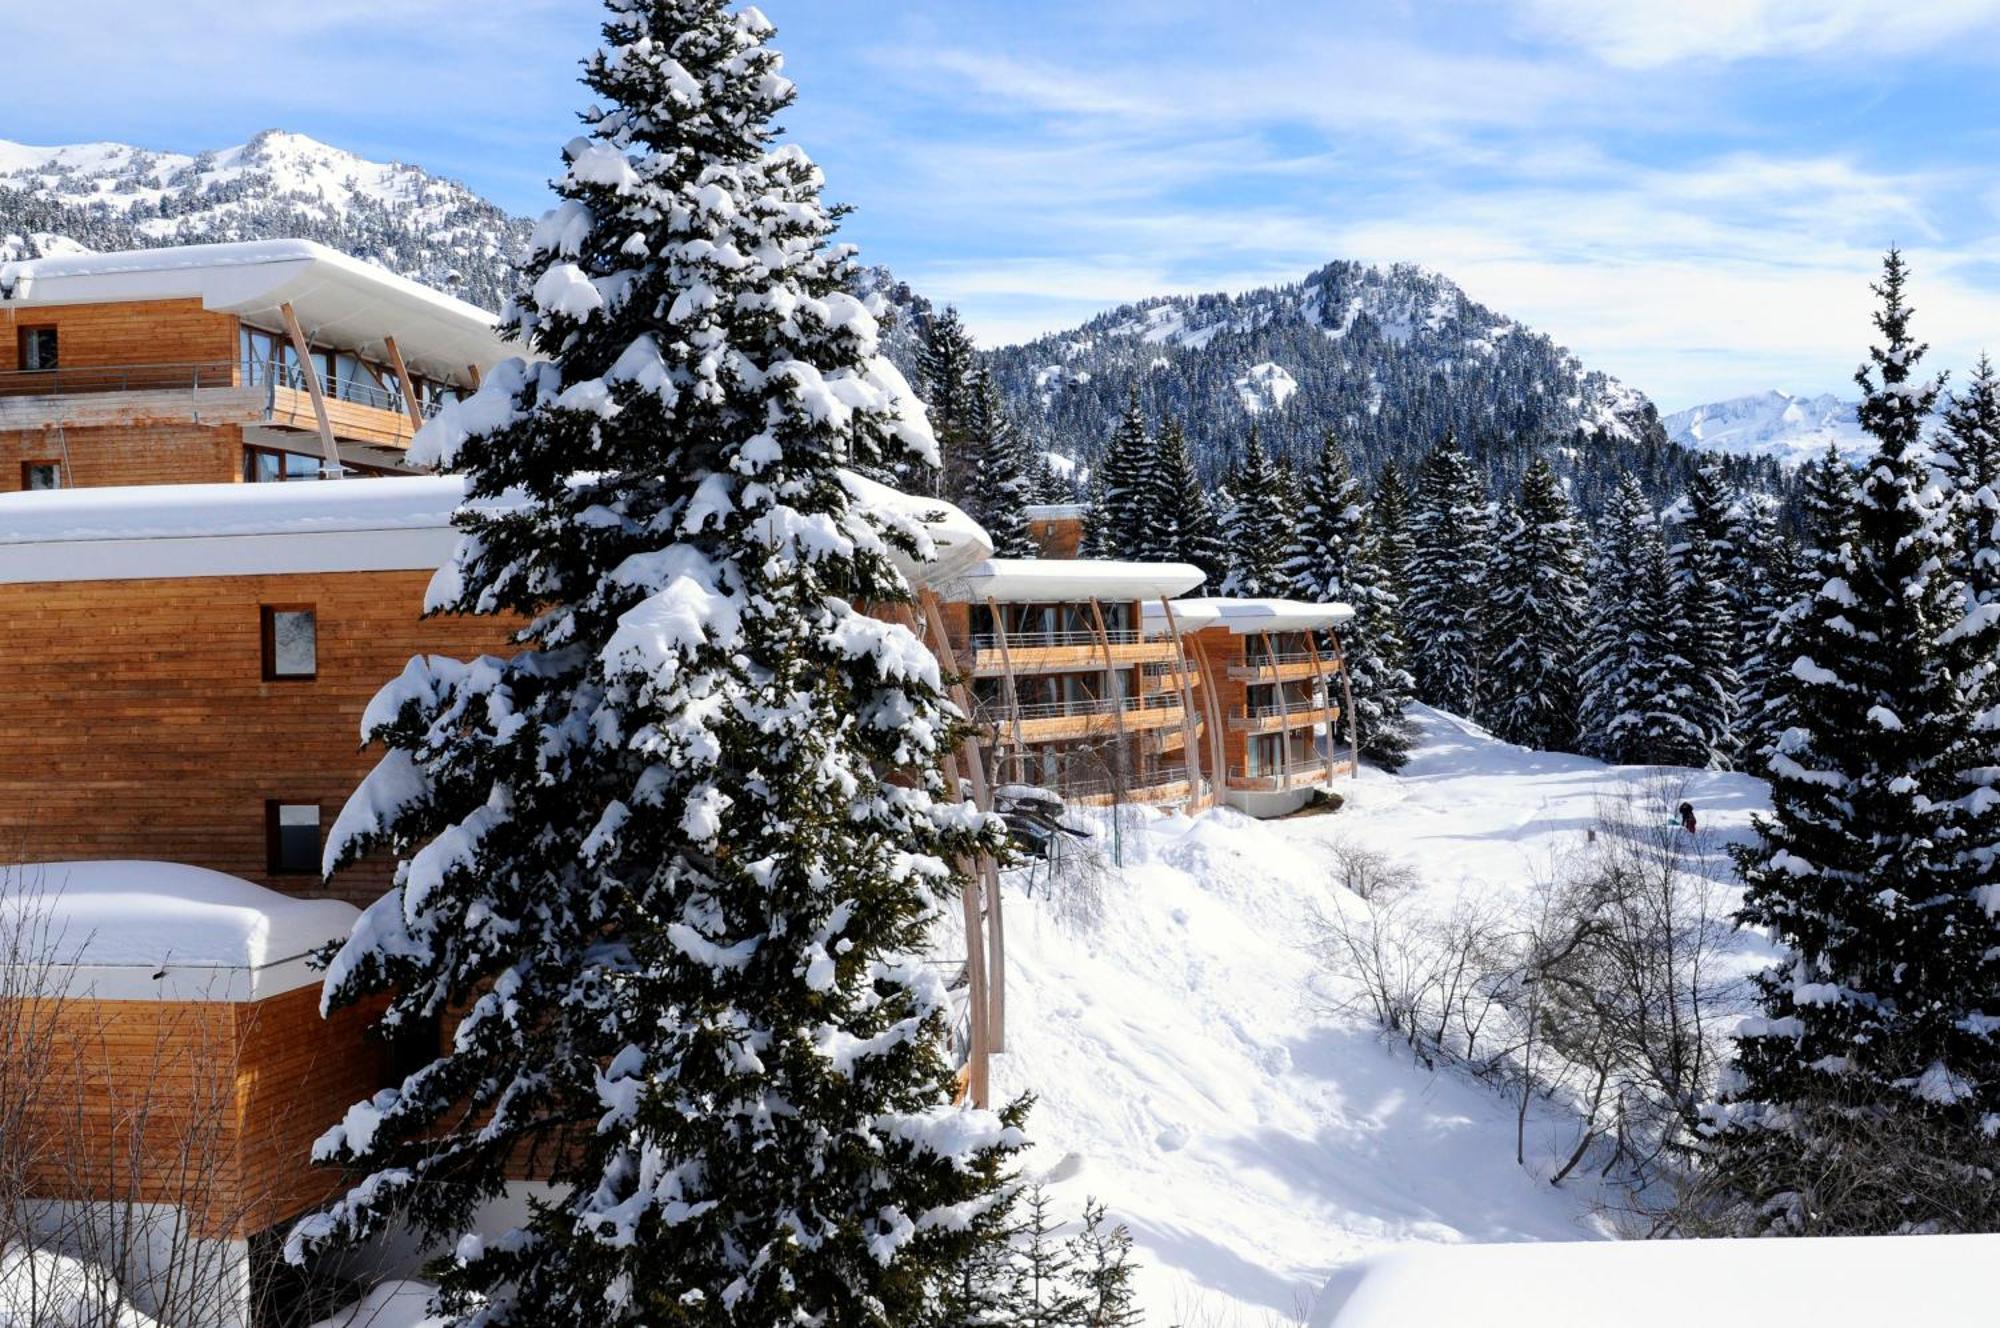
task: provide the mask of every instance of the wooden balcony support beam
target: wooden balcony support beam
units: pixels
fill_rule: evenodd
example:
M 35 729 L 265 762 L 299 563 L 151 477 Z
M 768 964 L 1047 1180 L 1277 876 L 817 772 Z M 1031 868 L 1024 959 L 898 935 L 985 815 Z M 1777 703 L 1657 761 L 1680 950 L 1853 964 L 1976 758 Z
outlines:
M 399 384 L 407 412 L 412 423 L 413 435 L 423 427 L 423 415 L 413 381 L 394 337 L 390 336 L 384 338 L 385 349 Z
M 340 462 L 320 375 L 310 343 L 290 302 L 280 304 L 280 313 L 305 376 L 323 448 L 324 472 L 326 478 L 340 478 L 345 472 Z

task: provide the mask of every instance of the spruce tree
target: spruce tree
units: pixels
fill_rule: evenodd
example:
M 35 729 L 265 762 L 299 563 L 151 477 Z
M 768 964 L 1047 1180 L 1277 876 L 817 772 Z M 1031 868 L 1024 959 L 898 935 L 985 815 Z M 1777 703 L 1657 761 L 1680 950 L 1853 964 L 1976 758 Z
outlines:
M 1346 450 L 1330 430 L 1323 436 L 1319 460 L 1309 477 L 1298 524 L 1298 550 L 1285 568 L 1291 596 L 1313 603 L 1347 603 L 1356 616 L 1339 634 L 1354 702 L 1356 728 L 1363 757 L 1393 772 L 1405 763 L 1412 740 L 1406 712 L 1412 683 L 1401 663 L 1403 651 L 1398 605 L 1388 586 L 1361 486 L 1352 474 Z
M 1135 559 L 1146 538 L 1146 506 L 1153 460 L 1152 443 L 1135 387 L 1111 440 L 1090 476 L 1090 508 L 1084 524 L 1083 551 L 1094 558 Z
M 1370 519 L 1378 561 L 1384 574 L 1386 588 L 1401 604 L 1408 596 L 1408 573 L 1413 551 L 1410 532 L 1410 496 L 1400 468 L 1392 461 L 1384 464 L 1377 474 L 1370 511 Z
M 1739 679 L 1733 662 L 1741 652 L 1739 628 L 1739 595 L 1730 577 L 1733 555 L 1730 512 L 1733 502 L 1718 462 L 1698 467 L 1676 512 L 1678 518 L 1670 548 L 1677 602 L 1673 630 L 1675 644 L 1667 683 L 1676 713 L 1684 716 L 1701 736 L 1700 745 L 1689 751 L 1686 764 L 1727 768 L 1733 760 L 1736 740 L 1735 718 Z
M 1181 421 L 1171 417 L 1163 424 L 1158 444 L 1148 467 L 1143 506 L 1145 533 L 1134 555 L 1141 560 L 1188 563 L 1202 570 L 1208 589 L 1219 587 L 1225 560 L 1219 524 L 1208 494 L 1202 484 Z
M 1936 445 L 1947 464 L 1954 495 L 1954 569 L 1970 585 L 1973 596 L 1984 603 L 2000 599 L 2000 566 L 1976 556 L 1979 550 L 1993 545 L 1995 524 L 2000 521 L 2000 379 L 1988 357 L 1981 355 L 1967 390 L 1954 394 Z
M 1834 578 L 1844 575 L 1846 547 L 1852 537 L 1855 498 L 1855 474 L 1831 443 L 1823 454 L 1801 466 L 1797 504 L 1800 541 L 1788 581 L 1780 583 L 1782 603 L 1764 633 L 1764 649 L 1768 662 L 1761 670 L 1761 706 L 1750 726 L 1751 773 L 1765 775 L 1778 738 L 1792 722 L 1791 696 L 1796 683 L 1792 667 L 1804 648 L 1801 638 L 1811 621 L 1818 592 Z
M 976 377 L 978 367 L 975 347 L 955 308 L 950 307 L 929 321 L 918 354 L 918 369 L 933 431 L 941 454 L 942 468 L 930 473 L 903 471 L 893 478 L 912 488 L 925 483 L 928 492 L 940 492 L 956 501 L 972 492 L 973 479 L 969 435 L 974 414 L 980 407 Z
M 1471 461 L 1449 436 L 1424 460 L 1409 521 L 1411 547 L 1402 620 L 1409 646 L 1409 666 L 1418 699 L 1466 718 L 1480 718 L 1487 668 L 1485 632 L 1488 563 L 1492 555 L 1494 518 L 1489 501 Z
M 1770 761 L 1773 815 L 1756 819 L 1758 841 L 1737 851 L 1746 890 L 1742 921 L 1766 929 L 1787 957 L 1757 979 L 1762 1017 L 1739 1031 L 1732 1084 L 1716 1117 L 1718 1172 L 1737 1188 L 1757 1228 L 1822 1234 L 1981 1229 L 2000 1216 L 1991 1169 L 2000 1162 L 1990 1126 L 2000 1115 L 2000 1062 L 1990 1030 L 2000 1026 L 2000 931 L 1983 903 L 1991 888 L 1990 796 L 1967 777 L 1991 758 L 1974 718 L 1992 707 L 1991 669 L 2000 630 L 1947 574 L 1954 532 L 1918 442 L 1942 383 L 1918 376 L 1925 349 L 1911 334 L 1902 257 L 1892 250 L 1885 263 L 1875 324 L 1882 338 L 1856 377 L 1865 394 L 1858 416 L 1879 447 L 1858 481 L 1851 534 L 1795 626 L 1789 723 Z
M 1233 500 L 1222 522 L 1222 537 L 1228 563 L 1221 592 L 1231 597 L 1258 598 L 1283 595 L 1288 585 L 1284 569 L 1290 561 L 1296 535 L 1284 476 L 1263 446 L 1257 430 L 1253 424 L 1242 461 L 1231 484 Z
M 1487 719 L 1497 737 L 1541 750 L 1575 751 L 1579 744 L 1581 639 L 1576 628 L 1586 620 L 1588 598 L 1581 531 L 1553 468 L 1545 458 L 1532 461 L 1523 478 L 1521 495 L 1496 543 L 1491 598 L 1493 656 Z
M 1086 1202 L 1081 1231 L 1071 1240 L 1073 1277 L 1080 1292 L 1075 1318 L 1076 1328 L 1137 1328 L 1145 1321 L 1131 1281 L 1136 1268 L 1132 1260 L 1132 1238 L 1126 1226 L 1111 1223 L 1102 1205 L 1094 1200 Z
M 935 465 L 923 410 L 883 359 L 812 163 L 772 125 L 793 97 L 762 15 L 715 0 L 611 0 L 603 47 L 585 66 L 598 106 L 566 150 L 559 205 L 535 230 L 506 326 L 537 358 L 498 366 L 471 405 L 446 407 L 412 451 L 467 478 L 459 549 L 431 586 L 432 610 L 517 619 L 520 653 L 473 664 L 419 657 L 368 708 L 363 734 L 388 750 L 337 821 L 326 851 L 330 872 L 380 848 L 401 858 L 392 890 L 364 913 L 325 977 L 329 1009 L 380 999 L 392 1031 L 446 1022 L 435 1060 L 347 1112 L 314 1151 L 356 1178 L 343 1197 L 293 1230 L 288 1255 L 364 1240 L 402 1220 L 455 1254 L 441 1270 L 443 1310 L 478 1324 L 931 1324 L 961 1270 L 995 1235 L 1020 1113 L 957 1109 L 943 1044 L 951 1004 L 921 954 L 969 859 L 999 843 L 993 830 L 950 809 L 938 761 L 960 735 L 931 656 L 909 631 L 853 608 L 910 599 L 890 552 L 921 556 L 910 521 L 860 508 L 844 469 Z M 523 1169 L 550 1189 L 499 1239 L 473 1236 L 475 1211 Z
M 1010 419 L 998 390 L 984 366 L 974 371 L 971 387 L 971 404 L 965 420 L 968 486 L 961 505 L 988 531 L 997 556 L 1026 558 L 1035 557 L 1039 549 L 1027 526 L 1032 481 L 1026 439 Z
M 1782 689 L 1778 679 L 1785 665 L 1779 658 L 1778 629 L 1797 592 L 1799 551 L 1794 540 L 1780 532 L 1778 503 L 1767 495 L 1744 495 L 1734 510 L 1732 540 L 1736 555 L 1732 578 L 1738 588 L 1741 604 L 1738 635 L 1741 639 L 1736 726 L 1738 767 L 1761 775 L 1777 733 L 1772 729 L 1774 701 Z

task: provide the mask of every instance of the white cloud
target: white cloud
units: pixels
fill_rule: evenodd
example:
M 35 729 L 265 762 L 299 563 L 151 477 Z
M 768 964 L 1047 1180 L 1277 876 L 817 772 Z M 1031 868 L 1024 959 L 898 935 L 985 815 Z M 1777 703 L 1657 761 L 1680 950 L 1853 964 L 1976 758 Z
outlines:
M 1918 51 L 2000 24 L 2000 0 L 1763 0 L 1519 0 L 1525 19 L 1535 32 L 1585 49 L 1609 63 L 1630 68 L 1646 68 L 1699 59 L 1733 60 L 1760 57 L 1789 57 L 1861 49 L 1883 56 Z

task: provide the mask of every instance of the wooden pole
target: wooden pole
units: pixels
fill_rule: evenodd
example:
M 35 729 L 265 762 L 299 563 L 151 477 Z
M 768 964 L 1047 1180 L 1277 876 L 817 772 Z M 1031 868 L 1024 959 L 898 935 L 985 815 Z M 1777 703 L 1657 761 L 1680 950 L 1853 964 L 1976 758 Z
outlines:
M 997 1054 L 1005 1051 L 1005 938 L 1001 883 L 992 857 L 983 855 L 978 862 L 985 899 L 987 961 L 986 972 L 988 995 L 987 1041 L 990 1052 Z M 983 813 L 993 811 L 993 802 L 975 732 L 967 740 L 966 759 L 974 803 Z M 921 592 L 920 603 L 942 659 L 953 659 L 952 643 L 934 591 Z M 961 678 L 953 682 L 954 699 L 969 717 L 972 713 L 972 699 Z
M 1203 676 L 1204 728 L 1209 736 L 1211 762 L 1216 774 L 1216 796 L 1227 788 L 1226 727 L 1221 707 L 1220 686 L 1227 673 L 1218 673 L 1208 649 L 1198 633 L 1194 639 L 1194 651 Z
M 384 339 L 385 348 L 392 367 L 396 375 L 405 404 L 407 413 L 412 423 L 413 433 L 423 427 L 422 409 L 415 389 L 414 383 L 394 337 L 390 336 Z
M 1290 726 L 1288 702 L 1285 693 L 1285 685 L 1274 642 L 1267 631 L 1259 635 L 1265 644 L 1267 662 L 1273 677 L 1273 688 L 1278 701 L 1281 728 L 1279 754 L 1279 787 L 1288 790 L 1291 784 L 1290 740 Z M 1260 727 L 1252 731 L 1262 732 Z
M 1350 673 L 1346 664 L 1344 646 L 1335 630 L 1328 629 L 1336 655 L 1336 664 L 1342 681 L 1344 700 L 1347 714 L 1351 756 L 1351 778 L 1359 780 L 1359 766 L 1358 717 L 1355 713 Z
M 467 365 L 468 385 L 476 392 L 482 385 L 482 374 L 477 365 Z
M 1130 760 L 1131 752 L 1123 717 L 1123 704 L 1118 692 L 1117 674 L 1100 601 L 1094 596 L 1089 599 L 1095 631 L 1105 664 L 1105 684 L 1110 704 L 1117 744 L 1113 798 L 1114 817 L 1118 814 L 1115 807 L 1126 797 L 1131 780 Z
M 996 642 L 1001 652 L 1003 667 L 1003 689 L 1010 712 L 1016 764 L 1016 782 L 1026 782 L 1023 773 L 1025 766 L 1025 746 L 1020 710 L 1019 692 L 1013 667 L 1007 633 L 998 606 L 990 595 L 985 601 L 992 620 Z
M 1316 708 L 1330 700 L 1327 693 L 1322 661 L 1314 632 L 1308 631 L 1304 634 L 1314 667 L 1313 695 Z M 1330 784 L 1335 776 L 1332 753 L 1336 734 L 1330 722 L 1327 726 L 1327 742 L 1325 750 L 1325 762 L 1327 779 Z
M 326 403 L 320 375 L 308 340 L 290 302 L 280 304 L 280 312 L 290 339 L 303 368 L 322 443 L 326 478 L 339 478 L 343 473 Z
M 1161 603 L 1176 650 L 1179 667 L 1179 684 L 1183 705 L 1183 736 L 1190 783 L 1190 808 L 1198 810 L 1201 803 L 1201 764 L 1196 736 L 1197 715 L 1194 706 L 1189 675 L 1192 666 L 1171 600 L 1163 595 Z

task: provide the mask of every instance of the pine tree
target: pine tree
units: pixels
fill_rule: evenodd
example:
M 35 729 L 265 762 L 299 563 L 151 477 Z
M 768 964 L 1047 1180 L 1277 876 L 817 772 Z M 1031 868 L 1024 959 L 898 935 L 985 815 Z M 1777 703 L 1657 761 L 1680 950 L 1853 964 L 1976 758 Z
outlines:
M 997 556 L 1027 558 L 1036 556 L 1039 548 L 1029 532 L 1027 510 L 1032 482 L 1026 440 L 1009 417 L 997 389 L 984 366 L 974 371 L 971 387 L 971 404 L 965 420 L 968 486 L 961 505 L 988 531 Z
M 1409 665 L 1418 699 L 1466 718 L 1480 718 L 1487 661 L 1484 657 L 1488 563 L 1492 555 L 1494 517 L 1488 499 L 1467 455 L 1449 437 L 1429 454 L 1421 470 L 1409 523 L 1411 546 L 1402 621 L 1409 644 Z
M 1946 576 L 1954 532 L 1917 443 L 1942 384 L 1916 376 L 1926 348 L 1912 338 L 1902 256 L 1892 250 L 1885 263 L 1875 324 L 1883 339 L 1856 377 L 1865 394 L 1858 418 L 1879 446 L 1858 484 L 1851 534 L 1796 625 L 1790 722 L 1771 759 L 1773 815 L 1756 819 L 1758 842 L 1737 851 L 1746 890 L 1742 922 L 1765 928 L 1789 957 L 1757 979 L 1763 1017 L 1739 1032 L 1733 1083 L 1717 1116 L 1717 1167 L 1739 1190 L 1756 1225 L 1776 1230 L 1839 1233 L 1980 1229 L 2000 1216 L 1990 1170 L 2000 1159 L 1989 1127 L 2000 1111 L 2000 1061 L 1990 1032 L 2000 1021 L 2000 931 L 1982 903 L 1994 868 L 1980 847 L 1993 816 L 1983 789 L 1969 791 L 1967 774 L 1991 757 L 1972 719 L 1993 704 L 1990 663 L 2000 646 L 2000 629 Z
M 1148 468 L 1142 509 L 1145 533 L 1133 555 L 1142 561 L 1185 562 L 1202 570 L 1208 588 L 1220 587 L 1225 558 L 1219 525 L 1207 493 L 1200 481 L 1181 421 L 1169 418 L 1165 423 Z
M 1144 1321 L 1133 1284 L 1132 1239 L 1126 1226 L 1110 1224 L 1103 1205 L 1093 1200 L 1086 1202 L 1081 1231 L 1071 1241 L 1072 1274 L 1081 1294 L 1074 1321 L 1078 1328 L 1138 1328 Z
M 1493 732 L 1504 740 L 1543 750 L 1574 751 L 1579 746 L 1580 646 L 1577 625 L 1586 620 L 1588 597 L 1581 531 L 1552 465 L 1538 457 L 1523 476 L 1520 504 L 1512 508 L 1495 551 L 1490 602 L 1494 647 L 1488 714 Z
M 997 1114 L 953 1107 L 946 992 L 920 960 L 927 934 L 965 882 L 955 864 L 998 846 L 993 831 L 947 811 L 939 760 L 960 735 L 931 658 L 908 631 L 851 607 L 909 601 L 890 551 L 918 549 L 910 522 L 858 507 L 842 468 L 935 464 L 924 412 L 882 360 L 814 165 L 771 124 L 793 97 L 762 15 L 715 0 L 611 0 L 603 47 L 585 66 L 598 106 L 566 150 L 560 206 L 537 227 L 506 327 L 539 358 L 496 367 L 472 406 L 448 406 L 412 449 L 505 506 L 466 508 L 458 552 L 432 585 L 432 610 L 513 617 L 523 650 L 509 659 L 417 658 L 369 707 L 365 735 L 388 749 L 329 836 L 329 871 L 383 848 L 401 857 L 393 889 L 364 914 L 325 977 L 329 1008 L 384 998 L 389 1030 L 447 1021 L 436 1060 L 349 1111 L 314 1150 L 358 1179 L 342 1198 L 293 1230 L 288 1255 L 367 1239 L 396 1219 L 456 1252 L 443 1274 L 442 1307 L 485 1324 L 930 1324 L 964 1265 L 995 1237 L 1021 1106 Z M 473 1238 L 473 1213 L 525 1165 L 550 1191 L 501 1239 Z
M 1070 474 L 1058 470 L 1047 451 L 1035 451 L 1031 458 L 1031 491 L 1033 503 L 1047 505 L 1068 505 L 1078 501 L 1077 488 Z
M 1739 595 L 1729 575 L 1734 552 L 1730 542 L 1732 499 L 1718 462 L 1699 467 L 1690 480 L 1669 549 L 1673 568 L 1677 606 L 1673 631 L 1675 642 L 1668 684 L 1675 711 L 1691 723 L 1702 739 L 1684 764 L 1729 768 L 1735 752 L 1735 709 L 1740 682 L 1733 661 L 1740 652 Z
M 1817 594 L 1829 581 L 1844 574 L 1846 547 L 1852 538 L 1855 500 L 1854 474 L 1831 443 L 1823 454 L 1801 466 L 1798 502 L 1800 541 L 1789 581 L 1782 584 L 1782 601 L 1764 635 L 1764 649 L 1769 662 L 1761 672 L 1761 708 L 1749 729 L 1753 758 L 1748 769 L 1761 776 L 1766 773 L 1779 736 L 1792 724 L 1791 696 L 1797 683 L 1792 667 L 1805 648 L 1801 638 L 1812 619 Z
M 1154 452 L 1136 388 L 1106 450 L 1092 472 L 1090 506 L 1084 526 L 1084 552 L 1093 557 L 1119 559 L 1135 558 L 1146 539 L 1146 501 Z
M 1383 571 L 1387 590 L 1401 603 L 1408 597 L 1408 570 L 1414 553 L 1410 532 L 1410 497 L 1400 469 L 1393 461 L 1383 465 L 1377 476 L 1370 513 L 1371 525 L 1376 538 L 1377 559 Z
M 1936 446 L 1948 465 L 1954 492 L 1954 568 L 1980 602 L 2000 602 L 2000 565 L 1976 557 L 1977 551 L 1993 544 L 1995 523 L 2000 521 L 2000 380 L 1989 358 L 1982 354 L 1967 390 L 1954 395 Z
M 1283 595 L 1287 584 L 1284 569 L 1291 559 L 1295 528 L 1291 510 L 1287 505 L 1287 486 L 1279 467 L 1265 450 L 1253 424 L 1243 460 L 1231 483 L 1233 501 L 1222 522 L 1222 538 L 1228 562 L 1221 593 L 1232 597 L 1257 598 Z
M 1052 1200 L 1039 1185 L 1027 1193 L 1026 1214 L 1014 1233 L 1020 1293 L 1010 1322 L 1018 1328 L 1074 1328 L 1088 1301 L 1076 1287 L 1077 1252 L 1072 1242 L 1060 1238 L 1061 1222 L 1052 1216 Z
M 1745 495 L 1733 511 L 1732 542 L 1736 555 L 1731 577 L 1742 599 L 1738 634 L 1742 642 L 1737 705 L 1738 768 L 1761 774 L 1778 733 L 1772 729 L 1774 701 L 1781 691 L 1778 627 L 1797 594 L 1799 550 L 1793 540 L 1780 533 L 1778 503 L 1767 495 Z
M 958 501 L 974 491 L 969 434 L 975 412 L 980 409 L 976 351 L 969 331 L 965 328 L 955 308 L 949 307 L 928 322 L 918 354 L 917 365 L 933 431 L 942 456 L 942 470 L 928 474 L 904 472 L 889 478 L 913 488 L 912 481 L 928 483 L 930 489 Z
M 1339 634 L 1354 703 L 1356 728 L 1363 757 L 1392 772 L 1405 763 L 1412 740 L 1406 713 L 1412 683 L 1401 663 L 1403 651 L 1398 604 L 1388 588 L 1361 486 L 1353 476 L 1345 450 L 1331 430 L 1324 434 L 1318 464 L 1309 477 L 1298 524 L 1299 548 L 1285 568 L 1292 596 L 1313 603 L 1347 603 L 1356 616 Z

